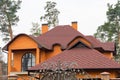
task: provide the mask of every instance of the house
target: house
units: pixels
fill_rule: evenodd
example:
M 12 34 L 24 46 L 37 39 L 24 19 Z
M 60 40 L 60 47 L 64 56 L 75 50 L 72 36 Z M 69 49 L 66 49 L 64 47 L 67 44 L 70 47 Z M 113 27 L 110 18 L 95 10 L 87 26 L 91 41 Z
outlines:
M 74 62 L 78 65 L 71 68 L 73 69 L 82 70 L 83 70 L 89 74 L 91 78 L 97 79 L 95 78 L 101 78 L 101 73 L 106 72 L 108 72 L 110 78 L 118 78 L 120 75 L 120 64 L 119 64 L 113 60 L 113 56 L 116 55 L 115 48 L 115 43 L 113 42 L 107 42 L 105 43 L 101 42 L 92 36 L 88 36 L 84 35 L 78 31 L 77 30 L 77 26 L 78 28 L 77 22 L 72 22 L 72 25 L 60 25 L 48 31 L 48 27 L 47 24 L 43 24 L 42 27 L 42 33 L 40 36 L 36 37 L 30 35 L 24 34 L 20 34 L 18 35 L 6 45 L 3 49 L 7 51 L 8 51 L 8 75 L 10 75 L 14 74 L 18 76 L 18 80 L 20 80 L 20 78 L 25 78 L 25 79 L 29 78 L 27 73 L 26 70 L 28 70 L 28 72 L 33 72 L 42 69 L 41 64 L 45 63 L 49 66 L 46 67 L 48 67 L 51 65 L 48 63 L 63 62 Z M 79 75 L 76 77 L 81 78 L 87 78 Z

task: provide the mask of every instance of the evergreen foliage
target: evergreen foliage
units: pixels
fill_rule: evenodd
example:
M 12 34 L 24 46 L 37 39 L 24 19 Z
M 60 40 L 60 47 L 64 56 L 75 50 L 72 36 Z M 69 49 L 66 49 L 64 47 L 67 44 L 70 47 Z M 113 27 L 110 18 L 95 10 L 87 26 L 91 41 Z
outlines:
M 30 33 L 31 31 L 32 35 L 37 36 L 39 36 L 41 32 L 40 28 L 38 23 L 32 23 L 33 28 L 32 26 Z
M 3 37 L 4 35 L 3 39 L 4 41 L 8 41 L 8 40 L 13 38 L 13 33 L 12 26 L 16 25 L 19 20 L 19 18 L 16 14 L 18 9 L 20 9 L 20 7 L 21 1 L 19 0 L 18 1 L 14 0 L 0 0 L 0 31 L 2 34 Z
M 46 4 L 46 6 L 44 8 L 45 12 L 44 16 L 41 16 L 40 19 L 41 20 L 47 21 L 49 27 L 56 27 L 54 26 L 58 25 L 59 22 L 58 17 L 58 16 L 60 13 L 56 7 L 57 3 L 56 5 L 56 2 L 47 1 Z
M 108 4 L 108 11 L 106 13 L 107 17 L 107 21 L 102 25 L 98 27 L 97 32 L 94 34 L 96 38 L 97 38 L 104 42 L 109 41 L 114 41 L 116 44 L 116 50 L 118 55 L 116 56 L 119 57 L 120 51 L 120 1 L 118 0 L 116 4 L 112 5 L 114 4 Z

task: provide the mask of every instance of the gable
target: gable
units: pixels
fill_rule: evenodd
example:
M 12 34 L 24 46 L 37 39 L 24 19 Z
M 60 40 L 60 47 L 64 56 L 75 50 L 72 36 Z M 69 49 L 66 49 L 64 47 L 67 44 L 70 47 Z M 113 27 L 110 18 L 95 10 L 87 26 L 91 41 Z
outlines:
M 26 35 L 20 35 L 18 36 L 12 41 L 11 42 L 8 46 L 10 49 L 27 49 L 36 48 L 37 46 L 37 44 L 33 39 Z
M 76 38 L 69 43 L 68 48 L 79 47 L 90 47 L 88 48 L 92 47 L 92 44 L 85 39 L 81 37 L 78 37 Z
M 88 48 L 88 45 L 87 47 L 84 43 L 80 42 L 77 42 L 79 43 L 74 44 L 74 46 L 73 46 L 69 49 L 76 48 Z

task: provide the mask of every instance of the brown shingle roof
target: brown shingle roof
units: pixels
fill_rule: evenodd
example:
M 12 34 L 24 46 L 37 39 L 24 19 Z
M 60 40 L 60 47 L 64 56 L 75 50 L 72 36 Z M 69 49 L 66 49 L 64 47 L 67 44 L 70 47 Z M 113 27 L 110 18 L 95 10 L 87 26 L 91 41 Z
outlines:
M 115 51 L 115 43 L 113 42 L 100 42 L 99 40 L 92 36 L 86 36 L 87 40 L 91 42 L 92 43 L 94 48 L 101 48 L 106 51 Z
M 74 39 L 75 38 L 79 36 L 82 37 L 84 37 L 84 35 L 74 29 L 70 26 L 69 25 L 66 25 L 62 26 L 58 26 L 49 31 L 42 35 L 37 38 L 38 42 L 42 42 L 40 44 L 44 46 L 49 49 L 53 49 L 52 48 L 54 44 L 58 44 L 61 45 L 62 49 L 68 48 L 67 47 L 68 43 Z
M 92 43 L 94 48 L 97 47 L 101 47 L 101 42 L 94 37 L 92 36 L 86 36 L 87 39 Z
M 30 35 L 24 34 L 20 34 L 18 35 L 5 46 L 4 47 L 4 48 L 2 49 L 7 50 L 8 47 L 11 42 L 12 42 L 18 37 L 22 35 L 23 35 L 27 36 L 31 38 L 35 41 L 36 41 L 36 42 L 40 48 L 42 47 L 48 49 L 50 49 L 50 51 L 53 47 L 53 45 L 57 44 L 61 45 L 62 49 L 66 49 L 67 48 L 69 43 L 77 37 L 82 37 L 86 39 L 90 42 L 91 42 L 91 43 L 94 47 L 95 48 L 103 48 L 104 50 L 113 51 L 115 50 L 114 47 L 113 43 L 102 43 L 98 40 L 92 36 L 85 36 L 71 27 L 72 26 L 66 25 L 60 25 L 62 26 L 57 26 L 44 34 L 40 35 L 41 36 L 35 37 Z M 110 46 L 106 46 L 106 44 L 108 45 Z
M 45 63 L 47 63 L 49 67 L 49 63 L 53 62 L 53 63 L 58 61 L 59 60 L 62 62 L 73 62 L 77 63 L 77 67 L 74 68 L 81 69 L 120 69 L 120 64 L 119 64 L 116 62 L 106 57 L 102 54 L 96 50 L 95 49 L 83 48 L 73 48 L 75 49 L 67 50 L 66 50 L 59 54 L 45 61 Z M 30 70 L 37 70 L 41 69 L 41 64 L 39 64 L 29 69 Z

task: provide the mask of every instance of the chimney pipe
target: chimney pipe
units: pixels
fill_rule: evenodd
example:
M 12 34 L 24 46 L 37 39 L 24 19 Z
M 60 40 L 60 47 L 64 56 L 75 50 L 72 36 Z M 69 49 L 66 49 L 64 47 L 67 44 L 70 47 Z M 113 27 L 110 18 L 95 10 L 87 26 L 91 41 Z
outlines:
M 75 22 L 72 22 L 72 26 L 76 31 L 78 26 L 77 25 L 77 21 L 73 21 Z
M 48 30 L 48 24 L 42 24 L 42 34 L 47 32 Z

